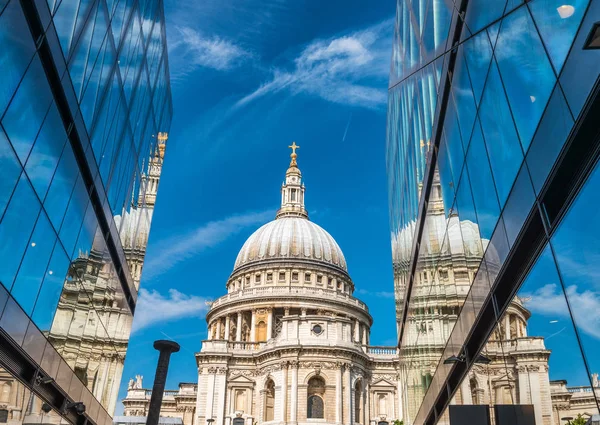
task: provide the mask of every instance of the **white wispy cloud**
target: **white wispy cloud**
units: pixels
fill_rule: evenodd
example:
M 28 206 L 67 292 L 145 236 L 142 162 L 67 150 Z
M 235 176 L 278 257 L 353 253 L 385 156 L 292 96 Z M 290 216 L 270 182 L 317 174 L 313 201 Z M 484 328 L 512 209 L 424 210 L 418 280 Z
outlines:
M 361 288 L 356 290 L 356 293 L 362 295 L 375 297 L 382 298 L 394 298 L 394 292 L 388 291 L 371 291 Z
M 566 291 L 575 320 L 577 327 L 588 335 L 600 339 L 600 293 L 589 290 L 584 290 L 580 292 L 576 285 L 572 285 L 567 287 Z M 569 318 L 569 313 L 562 289 L 556 284 L 548 284 L 529 294 L 523 294 L 523 298 L 530 299 L 526 304 L 527 308 L 533 312 L 551 316 Z
M 208 222 L 190 230 L 184 234 L 171 237 L 156 244 L 159 248 L 154 251 L 152 257 L 147 260 L 144 267 L 143 275 L 144 279 L 151 279 L 163 274 L 179 263 L 195 256 L 204 250 L 215 246 L 223 242 L 232 236 L 249 227 L 264 223 L 273 217 L 275 213 L 271 210 L 259 212 L 250 212 L 231 216 L 224 219 Z
M 207 36 L 196 30 L 190 27 L 184 26 L 174 28 L 173 42 L 170 43 L 171 69 L 174 80 L 180 79 L 199 67 L 209 68 L 221 71 L 227 71 L 239 66 L 246 60 L 252 57 L 252 53 L 248 50 L 237 44 L 233 41 L 215 35 Z
M 155 290 L 148 291 L 142 288 L 139 292 L 135 316 L 132 329 L 132 333 L 160 322 L 160 323 L 193 317 L 203 317 L 208 308 L 205 298 L 186 295 L 174 289 L 169 289 L 167 297 Z
M 272 77 L 255 90 L 238 101 L 235 106 L 241 106 L 268 94 L 288 90 L 293 94 L 303 93 L 317 96 L 331 102 L 373 108 L 385 105 L 387 97 L 386 91 L 391 51 L 391 36 L 393 32 L 393 23 L 391 19 L 362 30 L 325 40 L 314 40 L 294 60 L 293 70 L 275 68 L 272 72 Z

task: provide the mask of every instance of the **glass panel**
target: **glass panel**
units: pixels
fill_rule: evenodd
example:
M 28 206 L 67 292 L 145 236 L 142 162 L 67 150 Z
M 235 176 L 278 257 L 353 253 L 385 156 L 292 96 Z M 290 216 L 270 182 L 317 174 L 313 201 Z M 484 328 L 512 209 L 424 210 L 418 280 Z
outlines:
M 55 247 L 47 269 L 43 281 L 32 316 L 31 316 L 36 325 L 45 332 L 49 331 L 65 279 L 69 280 L 73 278 L 67 271 L 69 268 L 69 259 L 59 243 Z
M 473 34 L 490 24 L 501 16 L 504 10 L 506 4 L 506 0 L 497 0 L 490 2 L 487 0 L 470 0 L 467 7 L 465 23 L 471 34 Z
M 31 314 L 42 281 L 46 273 L 49 260 L 56 240 L 56 236 L 52 227 L 44 212 L 42 212 L 39 217 L 35 228 L 31 237 L 23 260 L 13 287 L 11 293 L 20 304 L 27 314 Z
M 25 19 L 19 2 L 12 0 L 8 5 L 0 17 L 0 45 L 3 46 L 0 50 L 0 71 L 2 75 L 0 79 L 0 117 L 3 114 L 19 83 L 29 63 L 35 52 L 35 48 L 28 25 Z
M 469 74 L 474 94 L 475 102 L 479 105 L 492 57 L 492 50 L 489 39 L 485 31 L 465 42 L 464 49 L 466 64 Z
M 63 151 L 46 197 L 44 201 L 44 207 L 55 229 L 60 229 L 75 183 L 79 173 L 77 164 L 73 153 L 68 143 Z
M 532 143 L 526 158 L 535 190 L 539 193 L 567 138 L 574 122 L 559 85 L 557 85 L 550 100 Z
M 598 193 L 600 189 L 600 166 L 596 165 L 595 170 L 576 199 L 551 240 L 560 273 L 564 282 L 565 290 L 591 372 L 600 372 L 600 358 L 597 353 L 600 348 L 600 274 L 598 273 L 600 237 L 600 211 L 598 207 Z
M 589 1 L 590 0 L 570 0 L 568 3 L 563 0 L 536 0 L 529 3 L 529 7 L 544 42 L 546 48 L 557 72 L 560 72 L 570 48 Z
M 23 342 L 26 331 L 30 321 L 27 316 L 12 297 L 10 297 L 6 305 L 1 319 L 0 320 L 0 327 L 20 346 Z
M 7 134 L 21 162 L 25 163 L 35 139 L 48 110 L 51 100 L 51 95 L 46 77 L 39 59 L 37 55 L 32 62 L 6 112 L 2 119 L 2 123 Z M 31 99 L 37 99 L 33 103 Z
M 560 79 L 561 84 L 568 103 L 574 116 L 578 116 L 587 98 L 598 78 L 598 69 L 600 69 L 600 50 L 583 50 L 582 48 L 591 28 L 600 15 L 600 2 L 596 1 L 591 1 L 580 29 L 563 69 Z
M 473 130 L 473 135 L 467 156 L 467 168 L 470 176 L 472 176 L 471 183 L 474 201 L 477 213 L 477 217 L 482 238 L 489 240 L 496 225 L 500 212 L 494 183 L 491 172 L 488 158 L 481 131 L 478 119 Z
M 530 142 L 555 83 L 556 78 L 539 37 L 536 29 L 526 7 L 522 7 L 504 18 L 494 52 L 503 81 L 524 152 L 528 149 Z
M 0 170 L 2 170 L 2 177 L 0 180 L 0 217 L 2 216 L 12 194 L 17 181 L 21 172 L 21 167 L 17 158 L 2 129 L 0 127 Z
M 60 116 L 54 103 L 50 108 L 27 162 L 25 168 L 29 178 L 40 199 L 44 199 L 49 185 L 57 166 L 67 138 L 65 130 Z
M 501 207 L 503 206 L 522 162 L 523 154 L 515 129 L 502 86 L 496 65 L 492 65 L 479 112 L 483 133 Z
M 0 280 L 7 288 L 11 288 L 12 284 L 26 248 L 28 244 L 30 233 L 34 227 L 40 208 L 39 203 L 33 191 L 26 178 L 22 176 L 18 183 L 5 214 L 0 223 L 0 240 L 3 242 L 0 245 L 0 258 L 2 258 L 2 267 L 0 267 Z
M 512 247 L 518 234 L 522 227 L 535 201 L 535 197 L 527 168 L 525 164 L 522 167 L 505 207 L 502 216 L 503 217 L 509 244 Z

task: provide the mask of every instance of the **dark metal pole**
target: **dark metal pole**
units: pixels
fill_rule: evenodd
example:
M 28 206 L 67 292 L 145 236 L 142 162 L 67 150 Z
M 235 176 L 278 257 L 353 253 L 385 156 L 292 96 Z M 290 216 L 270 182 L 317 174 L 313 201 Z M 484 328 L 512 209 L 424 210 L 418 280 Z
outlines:
M 154 342 L 154 348 L 160 352 L 153 387 L 148 413 L 146 425 L 158 425 L 159 418 L 168 369 L 171 353 L 178 352 L 180 349 L 180 345 L 173 341 L 163 340 L 158 340 Z

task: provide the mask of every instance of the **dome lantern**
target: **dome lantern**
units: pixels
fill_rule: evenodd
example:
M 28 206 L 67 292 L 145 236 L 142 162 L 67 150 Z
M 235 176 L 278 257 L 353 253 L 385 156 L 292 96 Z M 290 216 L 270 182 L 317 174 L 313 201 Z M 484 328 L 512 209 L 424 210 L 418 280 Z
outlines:
M 305 208 L 304 199 L 305 191 L 305 187 L 302 180 L 302 175 L 297 165 L 297 156 L 296 149 L 301 148 L 294 142 L 288 147 L 292 149 L 290 165 L 286 173 L 286 178 L 281 189 L 281 206 L 276 215 L 276 219 L 287 217 L 300 217 L 308 219 L 308 214 Z

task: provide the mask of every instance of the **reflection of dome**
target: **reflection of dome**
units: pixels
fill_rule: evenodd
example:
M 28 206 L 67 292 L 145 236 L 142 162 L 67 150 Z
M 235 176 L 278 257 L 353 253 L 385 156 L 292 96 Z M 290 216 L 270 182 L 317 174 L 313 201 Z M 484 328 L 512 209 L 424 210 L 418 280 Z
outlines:
M 346 261 L 340 248 L 331 235 L 318 225 L 303 217 L 282 217 L 264 225 L 251 235 L 244 244 L 237 257 L 234 267 L 234 271 L 246 265 L 261 261 L 293 259 L 298 260 L 305 260 L 321 262 L 340 268 L 347 272 Z

